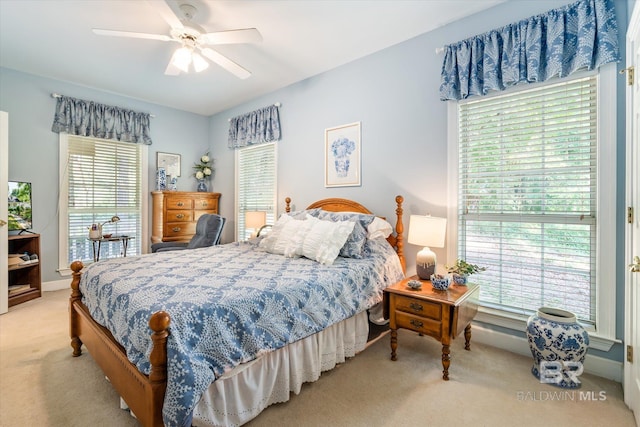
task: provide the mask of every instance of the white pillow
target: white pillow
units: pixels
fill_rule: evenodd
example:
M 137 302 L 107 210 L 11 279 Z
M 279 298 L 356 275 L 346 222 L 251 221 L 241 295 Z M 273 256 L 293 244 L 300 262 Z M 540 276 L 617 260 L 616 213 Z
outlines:
M 272 228 L 271 232 L 263 239 L 259 242 L 259 247 L 265 250 L 270 253 L 274 253 L 274 247 L 277 242 L 280 235 L 285 225 L 289 222 L 294 220 L 291 216 L 287 215 L 281 215 L 279 219 L 275 223 Z
M 274 253 L 282 254 L 287 257 L 293 258 L 302 256 L 302 244 L 309 228 L 310 228 L 310 223 L 307 219 L 303 220 L 293 219 L 285 224 L 274 246 Z
M 310 226 L 306 232 L 302 246 L 302 250 L 301 254 L 306 257 L 326 265 L 332 265 L 349 236 L 354 229 L 355 223 L 351 221 L 324 221 L 308 215 L 306 220 Z
M 367 239 L 374 239 L 380 237 L 388 238 L 391 234 L 393 232 L 393 228 L 391 224 L 385 220 L 379 217 L 375 217 L 372 223 L 368 225 L 367 230 Z

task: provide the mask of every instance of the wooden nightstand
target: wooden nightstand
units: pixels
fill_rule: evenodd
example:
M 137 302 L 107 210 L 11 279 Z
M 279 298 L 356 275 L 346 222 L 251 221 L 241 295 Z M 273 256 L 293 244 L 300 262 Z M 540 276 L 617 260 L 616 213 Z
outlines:
M 465 342 L 465 349 L 470 351 L 471 323 L 477 312 L 480 286 L 472 284 L 465 286 L 451 285 L 447 291 L 434 290 L 430 281 L 422 281 L 422 290 L 412 290 L 407 285 L 408 280 L 418 280 L 417 275 L 405 279 L 384 290 L 385 316 L 390 319 L 391 341 L 391 360 L 396 360 L 397 340 L 397 328 L 403 328 L 434 337 L 442 343 L 443 380 L 449 380 L 448 372 L 450 364 L 450 342 L 464 330 Z

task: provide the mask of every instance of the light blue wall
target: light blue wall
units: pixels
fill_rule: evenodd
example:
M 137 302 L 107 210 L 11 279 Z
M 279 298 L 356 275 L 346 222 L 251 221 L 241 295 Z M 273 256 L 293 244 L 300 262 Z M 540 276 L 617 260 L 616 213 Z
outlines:
M 344 197 L 357 200 L 377 213 L 394 218 L 394 197 L 399 194 L 404 196 L 405 236 L 409 214 L 429 214 L 446 217 L 447 195 L 447 104 L 439 100 L 438 93 L 442 55 L 434 53 L 437 48 L 569 3 L 571 1 L 511 1 L 322 74 L 292 85 L 211 117 L 212 153 L 217 166 L 214 188 L 223 194 L 221 209 L 230 221 L 223 240 L 232 241 L 234 229 L 234 152 L 226 147 L 229 118 L 277 102 L 282 103 L 281 112 L 282 140 L 278 142 L 278 209 L 283 211 L 285 197 L 291 197 L 296 208 L 304 208 L 314 200 L 330 197 Z M 324 129 L 357 121 L 362 122 L 362 187 L 324 188 Z M 617 278 L 618 337 L 623 337 L 623 224 L 619 223 L 618 232 L 618 263 L 621 271 Z M 622 47 L 627 24 L 627 0 L 617 0 L 616 5 L 620 25 Z M 619 164 L 624 165 L 624 114 L 619 114 L 618 127 Z M 419 248 L 406 244 L 408 273 L 415 273 L 415 254 Z M 593 354 L 622 361 L 622 346 L 616 345 L 607 355 L 592 349 Z M 619 200 L 624 202 L 624 169 L 618 175 Z M 621 82 L 618 88 L 618 111 L 624 111 L 624 88 Z M 446 262 L 444 249 L 435 249 L 441 264 Z
M 0 68 L 0 109 L 9 113 L 9 180 L 29 180 L 33 186 L 33 219 L 34 231 L 41 234 L 42 282 L 59 280 L 63 277 L 57 272 L 58 264 L 58 161 L 59 157 L 58 134 L 51 131 L 56 100 L 50 94 L 55 93 L 155 114 L 151 124 L 151 135 L 153 143 L 149 148 L 149 166 L 148 171 L 150 190 L 155 188 L 156 151 L 182 154 L 182 176 L 177 183 L 180 190 L 195 191 L 195 180 L 190 177 L 192 165 L 209 147 L 209 118 L 202 116 L 139 101 L 133 99 L 64 82 Z

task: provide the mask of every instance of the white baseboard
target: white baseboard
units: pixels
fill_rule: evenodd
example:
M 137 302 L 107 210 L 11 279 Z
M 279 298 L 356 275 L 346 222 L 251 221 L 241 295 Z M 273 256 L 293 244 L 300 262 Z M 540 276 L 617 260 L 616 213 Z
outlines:
M 54 281 L 44 282 L 43 281 L 41 290 L 44 292 L 51 291 L 55 291 L 65 289 L 71 290 L 71 277 L 68 278 L 62 279 Z
M 474 322 L 472 329 L 472 341 L 506 350 L 521 355 L 532 357 L 527 340 L 524 338 L 500 332 L 486 328 L 481 325 Z M 584 364 L 584 368 L 586 372 L 621 383 L 623 378 L 623 363 L 604 358 L 587 354 Z

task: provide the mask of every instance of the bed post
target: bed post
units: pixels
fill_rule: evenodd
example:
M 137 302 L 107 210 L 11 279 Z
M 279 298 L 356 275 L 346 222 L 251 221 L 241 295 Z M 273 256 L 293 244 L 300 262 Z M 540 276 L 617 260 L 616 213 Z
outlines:
M 73 349 L 73 356 L 77 357 L 81 355 L 82 342 L 79 337 L 78 322 L 78 315 L 73 306 L 76 301 L 80 302 L 82 295 L 79 289 L 81 275 L 81 271 L 83 268 L 83 263 L 80 261 L 74 261 L 70 267 L 73 272 L 72 277 L 71 288 L 72 290 L 69 301 L 70 319 L 70 331 L 71 345 Z
M 151 366 L 149 377 L 154 411 L 153 417 L 154 425 L 162 425 L 162 413 L 167 383 L 167 338 L 169 334 L 168 329 L 170 322 L 170 317 L 168 313 L 164 311 L 158 311 L 153 314 L 149 321 L 149 326 L 153 331 L 151 336 L 153 343 L 152 350 L 149 357 Z
M 406 259 L 405 261 L 403 246 L 404 246 L 403 239 L 403 233 L 404 229 L 402 220 L 403 212 L 402 204 L 404 199 L 402 195 L 398 195 L 395 199 L 397 204 L 396 213 L 397 218 L 395 232 L 396 230 L 396 250 L 401 262 L 402 267 L 404 272 L 406 272 Z
M 291 209 L 290 204 L 291 203 L 291 199 L 290 197 L 286 197 L 285 200 L 286 205 L 285 206 L 285 212 L 288 213 L 289 213 Z

